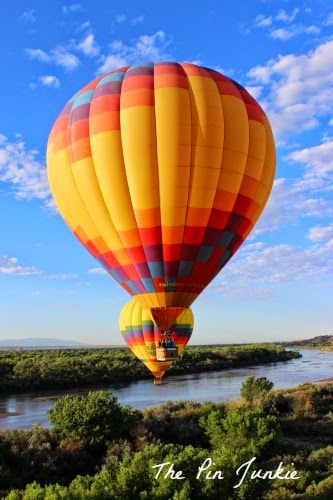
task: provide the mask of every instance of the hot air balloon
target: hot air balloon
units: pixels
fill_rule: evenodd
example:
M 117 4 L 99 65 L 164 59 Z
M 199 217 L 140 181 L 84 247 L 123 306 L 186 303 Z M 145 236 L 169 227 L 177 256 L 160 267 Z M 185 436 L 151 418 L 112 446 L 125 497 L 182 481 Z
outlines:
M 171 327 L 169 334 L 173 347 L 158 347 L 165 339 L 154 323 L 151 318 L 148 310 L 143 308 L 141 304 L 132 298 L 123 308 L 120 314 L 119 321 L 119 326 L 124 339 L 127 345 L 132 351 L 147 367 L 153 374 L 155 378 L 154 383 L 161 384 L 164 373 L 182 353 L 191 336 L 194 324 L 193 314 L 190 308 L 184 310 L 178 317 L 175 322 Z
M 275 173 L 275 146 L 268 119 L 260 106 L 240 84 L 214 70 L 187 63 L 157 62 L 124 67 L 98 77 L 77 93 L 66 105 L 56 121 L 49 136 L 47 151 L 48 178 L 55 202 L 61 214 L 76 237 L 118 283 L 148 311 L 160 330 L 167 330 L 183 310 L 187 309 L 232 257 L 255 225 L 269 197 Z

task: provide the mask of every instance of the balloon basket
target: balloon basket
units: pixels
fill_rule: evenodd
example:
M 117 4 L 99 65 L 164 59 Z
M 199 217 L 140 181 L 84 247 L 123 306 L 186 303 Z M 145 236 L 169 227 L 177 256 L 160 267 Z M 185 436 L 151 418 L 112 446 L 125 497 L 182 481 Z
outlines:
M 162 378 L 155 378 L 154 381 L 154 385 L 163 385 L 163 383 Z

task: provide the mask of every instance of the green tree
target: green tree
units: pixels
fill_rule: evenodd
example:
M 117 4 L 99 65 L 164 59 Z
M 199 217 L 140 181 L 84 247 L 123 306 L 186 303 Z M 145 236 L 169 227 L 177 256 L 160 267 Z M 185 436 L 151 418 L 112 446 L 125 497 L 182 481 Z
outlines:
M 55 403 L 53 408 L 47 411 L 48 417 L 57 435 L 62 439 L 69 438 L 91 444 L 102 443 L 108 440 L 129 437 L 131 429 L 135 428 L 140 419 L 141 413 L 128 406 L 123 406 L 119 404 L 117 398 L 108 392 L 104 391 L 90 392 L 84 396 L 65 396 L 58 399 Z
M 212 411 L 207 418 L 200 419 L 200 424 L 205 428 L 213 449 L 217 449 L 224 448 L 233 452 L 242 452 L 251 457 L 260 455 L 268 448 L 273 451 L 272 445 L 279 443 L 280 429 L 276 416 L 266 415 L 260 408 L 229 408 L 224 416 L 221 411 Z
M 274 384 L 265 377 L 260 377 L 256 378 L 253 376 L 247 378 L 245 382 L 242 384 L 240 394 L 251 406 L 256 399 L 262 401 L 273 388 Z

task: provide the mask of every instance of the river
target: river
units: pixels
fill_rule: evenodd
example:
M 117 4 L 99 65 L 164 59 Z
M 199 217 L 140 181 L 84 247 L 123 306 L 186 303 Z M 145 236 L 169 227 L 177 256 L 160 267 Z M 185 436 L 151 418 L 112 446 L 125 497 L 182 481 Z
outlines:
M 240 389 L 242 384 L 249 376 L 266 377 L 274 383 L 274 388 L 282 388 L 293 387 L 304 382 L 314 382 L 328 378 L 333 377 L 333 352 L 327 352 L 316 350 L 300 350 L 302 357 L 285 362 L 273 363 L 251 367 L 241 368 L 179 376 L 166 376 L 162 386 L 154 385 L 152 379 L 111 386 L 102 390 L 111 390 L 121 404 L 128 404 L 137 409 L 142 409 L 168 401 L 191 400 L 200 402 L 209 401 L 221 402 L 240 396 Z M 28 428 L 37 423 L 45 427 L 50 427 L 46 412 L 52 406 L 55 399 L 65 394 L 84 394 L 90 390 L 86 389 L 78 391 L 46 391 L 30 394 L 7 395 L 0 397 L 0 429 L 11 429 Z

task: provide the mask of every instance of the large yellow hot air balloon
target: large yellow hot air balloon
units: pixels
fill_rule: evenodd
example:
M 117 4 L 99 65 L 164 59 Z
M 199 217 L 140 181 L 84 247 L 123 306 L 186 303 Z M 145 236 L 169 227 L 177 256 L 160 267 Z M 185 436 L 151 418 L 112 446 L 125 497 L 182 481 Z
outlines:
M 187 63 L 157 62 L 125 67 L 99 77 L 78 92 L 67 104 L 53 126 L 48 142 L 47 159 L 49 181 L 54 200 L 67 224 L 84 246 L 127 291 L 150 313 L 160 330 L 167 330 L 181 312 L 187 309 L 235 253 L 250 232 L 260 215 L 270 194 L 275 172 L 275 146 L 270 126 L 264 111 L 242 86 L 216 71 Z
M 119 321 L 119 326 L 124 339 L 127 345 L 132 351 L 147 367 L 155 377 L 155 383 L 160 383 L 165 372 L 182 353 L 190 338 L 193 330 L 194 322 L 193 314 L 190 308 L 183 311 L 176 320 L 174 324 L 171 328 L 170 337 L 174 345 L 165 349 L 158 347 L 163 337 L 152 320 L 147 309 L 144 309 L 141 304 L 133 299 L 125 305 L 120 314 Z M 163 358 L 159 358 L 159 351 L 162 351 Z

